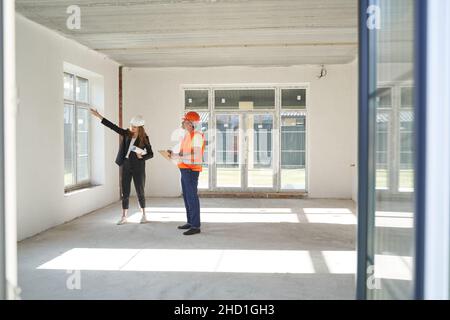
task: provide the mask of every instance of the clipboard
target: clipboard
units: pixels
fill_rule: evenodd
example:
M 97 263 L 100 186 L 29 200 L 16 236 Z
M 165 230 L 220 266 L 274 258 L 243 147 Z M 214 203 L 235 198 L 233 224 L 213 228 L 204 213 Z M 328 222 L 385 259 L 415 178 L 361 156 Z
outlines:
M 158 152 L 167 160 L 173 162 L 174 159 L 171 159 L 168 151 L 166 150 L 159 150 Z

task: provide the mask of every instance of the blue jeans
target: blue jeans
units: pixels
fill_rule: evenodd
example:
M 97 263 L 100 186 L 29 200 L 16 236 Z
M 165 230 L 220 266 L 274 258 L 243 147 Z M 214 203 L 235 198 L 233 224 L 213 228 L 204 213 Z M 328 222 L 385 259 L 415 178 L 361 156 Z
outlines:
M 194 229 L 199 229 L 201 224 L 200 221 L 200 204 L 198 194 L 198 181 L 200 172 L 189 169 L 180 169 L 181 175 L 181 183 L 184 201 L 186 210 L 187 218 L 187 223 Z

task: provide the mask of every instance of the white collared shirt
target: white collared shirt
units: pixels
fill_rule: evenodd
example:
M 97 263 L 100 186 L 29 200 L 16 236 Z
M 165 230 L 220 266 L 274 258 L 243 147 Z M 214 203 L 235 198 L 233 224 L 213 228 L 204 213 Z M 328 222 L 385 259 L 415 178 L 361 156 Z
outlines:
M 135 141 L 136 141 L 136 138 L 132 138 L 131 142 L 130 143 L 128 151 L 126 155 L 127 160 L 129 157 L 130 152 L 133 150 Z

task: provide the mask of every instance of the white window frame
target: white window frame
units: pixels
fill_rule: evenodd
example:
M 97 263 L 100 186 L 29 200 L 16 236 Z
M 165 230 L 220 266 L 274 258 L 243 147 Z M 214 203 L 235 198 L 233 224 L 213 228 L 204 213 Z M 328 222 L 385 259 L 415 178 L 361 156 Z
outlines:
M 208 189 L 201 189 L 205 191 L 220 192 L 234 191 L 235 192 L 260 192 L 295 193 L 304 194 L 308 192 L 309 186 L 309 128 L 308 109 L 310 105 L 308 98 L 304 109 L 282 108 L 281 90 L 286 89 L 306 89 L 306 96 L 309 97 L 309 83 L 276 83 L 274 84 L 232 84 L 200 85 L 181 85 L 183 113 L 184 111 L 209 112 L 209 140 L 214 142 L 216 138 L 215 135 L 215 120 L 216 114 L 242 114 L 248 112 L 237 109 L 223 110 L 219 109 L 215 110 L 215 91 L 220 90 L 258 90 L 271 89 L 275 90 L 275 106 L 271 109 L 253 109 L 251 112 L 258 114 L 267 112 L 274 115 L 274 126 L 277 130 L 277 134 L 273 138 L 272 148 L 274 165 L 274 183 L 272 188 L 244 188 L 246 171 L 242 170 L 241 187 L 237 188 L 217 187 L 215 160 L 215 144 L 210 144 L 208 153 L 209 181 Z M 299 112 L 304 113 L 306 118 L 305 131 L 306 138 L 305 145 L 305 189 L 295 189 L 281 188 L 281 112 Z M 185 91 L 189 90 L 208 90 L 209 97 L 208 102 L 208 109 L 185 109 Z
M 393 138 L 388 140 L 388 157 L 393 160 L 388 163 L 388 184 L 387 189 L 376 189 L 379 194 L 386 198 L 390 197 L 401 198 L 407 198 L 415 190 L 410 191 L 404 190 L 400 191 L 400 159 L 401 145 L 400 122 L 400 112 L 411 110 L 410 108 L 402 108 L 401 103 L 401 89 L 406 88 L 412 88 L 415 90 L 413 83 L 409 81 L 394 82 L 390 81 L 378 82 L 377 89 L 389 88 L 391 91 L 391 107 L 388 109 L 381 109 L 380 111 L 384 112 L 390 115 L 389 133 Z
M 65 193 L 80 189 L 87 188 L 91 186 L 92 173 L 91 170 L 91 159 L 92 155 L 91 150 L 91 139 L 90 118 L 88 118 L 88 125 L 87 123 L 88 131 L 88 178 L 84 180 L 79 181 L 78 178 L 78 115 L 78 109 L 84 109 L 89 111 L 91 104 L 90 83 L 88 78 L 81 76 L 71 72 L 64 72 L 64 75 L 69 75 L 73 77 L 73 100 L 67 99 L 64 95 L 64 105 L 68 104 L 73 106 L 74 118 L 74 139 L 73 143 L 74 147 L 74 159 L 72 159 L 74 166 L 74 170 L 73 174 L 75 183 L 68 185 L 64 185 Z M 77 86 L 77 79 L 82 79 L 88 81 L 87 96 L 88 94 L 87 103 L 78 101 L 76 96 L 77 94 L 76 90 Z M 65 148 L 65 142 L 64 145 Z

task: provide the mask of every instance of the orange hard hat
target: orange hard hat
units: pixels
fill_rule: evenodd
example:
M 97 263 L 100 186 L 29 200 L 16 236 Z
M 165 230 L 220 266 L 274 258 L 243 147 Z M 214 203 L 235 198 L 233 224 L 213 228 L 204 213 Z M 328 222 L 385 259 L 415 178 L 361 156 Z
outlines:
M 199 122 L 201 118 L 200 119 L 200 115 L 196 112 L 192 111 L 189 112 L 184 115 L 183 120 L 193 122 Z

